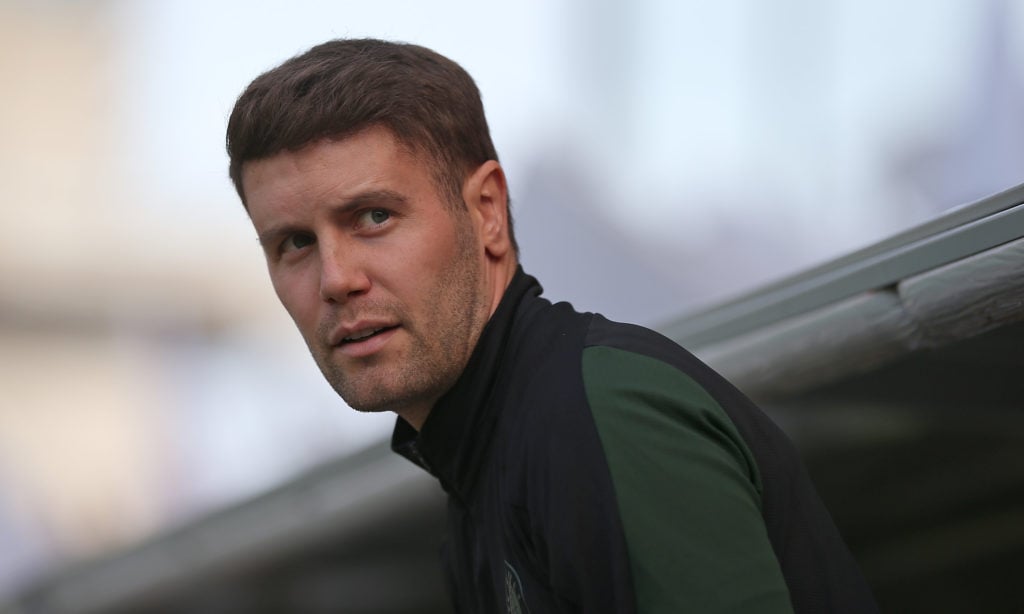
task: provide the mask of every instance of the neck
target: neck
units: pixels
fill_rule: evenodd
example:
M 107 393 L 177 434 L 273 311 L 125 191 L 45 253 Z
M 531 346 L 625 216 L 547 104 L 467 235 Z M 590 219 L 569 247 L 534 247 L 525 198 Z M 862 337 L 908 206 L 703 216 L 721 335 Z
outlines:
M 515 274 L 519 263 L 513 258 L 505 258 L 498 262 L 492 262 L 484 268 L 484 275 L 485 301 L 490 300 L 484 303 L 488 308 L 486 317 L 479 325 L 472 345 L 475 348 L 487 323 L 494 314 Z M 430 402 L 398 410 L 395 412 L 417 431 L 420 431 L 438 398 Z
M 502 299 L 518 267 L 518 263 L 516 259 L 512 258 L 505 258 L 500 262 L 494 263 L 493 266 L 486 267 L 485 272 L 487 276 L 487 283 L 490 293 L 490 306 L 488 314 L 488 319 L 493 315 Z
M 432 407 L 432 403 L 430 406 L 424 406 L 397 411 L 398 415 L 417 431 L 420 431 L 429 414 Z

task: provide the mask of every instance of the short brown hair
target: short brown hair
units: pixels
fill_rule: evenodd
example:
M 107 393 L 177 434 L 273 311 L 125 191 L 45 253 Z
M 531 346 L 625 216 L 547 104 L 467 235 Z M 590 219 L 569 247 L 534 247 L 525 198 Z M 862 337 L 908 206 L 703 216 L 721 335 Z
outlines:
M 429 49 L 416 45 L 371 39 L 339 39 L 320 44 L 257 77 L 238 98 L 228 123 L 226 142 L 230 163 L 230 176 L 242 202 L 246 203 L 241 177 L 243 163 L 266 158 L 286 150 L 296 150 L 324 138 L 342 139 L 370 126 L 381 125 L 390 130 L 399 142 L 415 153 L 425 154 L 432 164 L 435 181 L 452 203 L 462 203 L 461 190 L 466 175 L 485 161 L 498 159 L 490 136 L 479 92 L 471 76 L 456 63 Z M 513 247 L 512 222 L 509 214 L 508 228 Z

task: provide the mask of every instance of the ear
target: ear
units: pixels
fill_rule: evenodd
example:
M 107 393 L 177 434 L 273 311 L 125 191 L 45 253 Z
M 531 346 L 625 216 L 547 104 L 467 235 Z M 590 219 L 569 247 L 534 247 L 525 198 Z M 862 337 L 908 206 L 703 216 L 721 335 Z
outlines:
M 502 168 L 497 161 L 489 160 L 478 167 L 466 180 L 463 187 L 463 197 L 487 253 L 491 258 L 500 259 L 511 253 L 511 244 L 508 231 L 508 201 L 506 179 Z

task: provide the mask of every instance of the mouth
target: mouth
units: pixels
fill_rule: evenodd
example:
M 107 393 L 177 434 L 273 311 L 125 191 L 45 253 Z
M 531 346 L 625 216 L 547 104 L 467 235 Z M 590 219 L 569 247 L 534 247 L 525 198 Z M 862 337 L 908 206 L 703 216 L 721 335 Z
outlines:
M 332 350 L 350 358 L 368 358 L 382 351 L 386 347 L 402 326 L 400 321 L 395 323 L 394 319 L 374 318 L 366 318 L 343 327 L 339 326 L 332 336 L 327 341 L 329 346 Z
M 338 345 L 344 345 L 363 342 L 371 338 L 395 329 L 398 327 L 396 326 L 384 326 L 386 327 L 373 328 L 357 331 L 341 339 Z

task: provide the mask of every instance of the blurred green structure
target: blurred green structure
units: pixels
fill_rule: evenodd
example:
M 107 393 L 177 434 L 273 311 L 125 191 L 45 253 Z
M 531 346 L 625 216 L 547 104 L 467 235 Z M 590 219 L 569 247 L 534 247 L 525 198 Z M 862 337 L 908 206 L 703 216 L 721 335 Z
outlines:
M 710 363 L 762 405 L 788 431 L 802 452 L 820 491 L 873 586 L 884 612 L 1020 611 L 1018 580 L 1024 573 L 1024 261 L 1024 186 L 1020 186 L 728 303 L 669 323 L 661 329 Z M 111 556 L 65 569 L 16 596 L 0 613 L 15 614 L 225 613 L 425 613 L 449 611 L 436 558 L 443 531 L 444 502 L 439 487 L 427 476 L 389 452 L 384 442 L 363 452 L 329 463 L 279 488 Z

